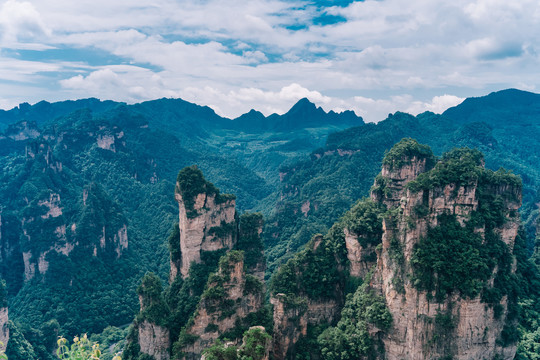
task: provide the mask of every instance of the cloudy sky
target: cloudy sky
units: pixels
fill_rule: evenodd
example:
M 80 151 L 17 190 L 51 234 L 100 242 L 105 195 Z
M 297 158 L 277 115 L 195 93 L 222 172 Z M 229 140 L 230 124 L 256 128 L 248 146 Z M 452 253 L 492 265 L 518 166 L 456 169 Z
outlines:
M 383 120 L 388 113 L 400 110 L 416 114 L 426 110 L 440 112 L 470 96 L 479 96 L 510 87 L 536 92 L 540 91 L 540 2 L 536 0 L 478 0 L 474 1 L 392 0 L 369 1 L 325 0 L 195 0 L 191 1 L 155 0 L 0 0 L 0 108 L 8 109 L 22 102 L 51 101 L 92 97 L 117 100 L 131 103 L 164 97 L 177 97 L 211 107 L 220 115 L 235 117 L 254 108 L 266 114 L 284 112 L 300 98 L 307 97 L 326 110 L 352 109 L 369 121 Z

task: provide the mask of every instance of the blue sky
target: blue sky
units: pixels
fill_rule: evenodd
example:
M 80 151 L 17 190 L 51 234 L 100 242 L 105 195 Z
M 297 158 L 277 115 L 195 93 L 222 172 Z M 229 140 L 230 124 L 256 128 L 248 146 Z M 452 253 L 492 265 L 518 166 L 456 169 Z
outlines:
M 91 0 L 36 0 L 30 1 L 0 0 L 0 108 L 10 108 L 22 102 L 52 101 L 92 97 L 133 103 L 163 97 L 177 97 L 214 108 L 221 116 L 236 117 L 254 107 L 266 114 L 284 112 L 302 97 L 307 97 L 327 111 L 351 109 L 369 121 L 380 121 L 389 113 L 399 110 L 416 114 L 426 110 L 440 112 L 470 96 L 479 96 L 510 87 L 537 92 L 540 85 L 540 3 L 536 0 L 478 0 L 474 1 L 390 0 L 371 1 L 219 0 L 178 1 L 164 0 Z

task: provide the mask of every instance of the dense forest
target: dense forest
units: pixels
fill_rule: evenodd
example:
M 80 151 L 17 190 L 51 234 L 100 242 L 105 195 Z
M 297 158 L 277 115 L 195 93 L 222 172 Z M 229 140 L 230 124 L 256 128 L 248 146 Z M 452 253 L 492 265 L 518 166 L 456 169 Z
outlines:
M 103 359 L 110 359 L 123 347 L 135 315 L 140 316 L 137 296 L 155 287 L 165 305 L 173 297 L 184 305 L 168 309 L 178 321 L 171 329 L 177 338 L 199 299 L 184 297 L 187 289 L 201 297 L 209 274 L 217 269 L 221 253 L 208 259 L 209 267 L 200 268 L 193 279 L 162 287 L 169 279 L 170 262 L 175 255 L 171 240 L 177 236 L 178 208 L 173 196 L 179 170 L 195 163 L 222 192 L 235 194 L 238 212 L 257 211 L 264 215 L 264 251 L 268 264 L 266 276 L 272 294 L 294 292 L 293 284 L 317 299 L 334 296 L 332 285 L 321 287 L 320 274 L 328 284 L 340 284 L 348 295 L 343 300 L 346 313 L 366 323 L 373 320 L 384 330 L 389 320 L 380 303 L 381 299 L 365 285 L 352 284 L 330 265 L 327 257 L 314 258 L 309 250 L 314 234 L 327 234 L 329 256 L 339 250 L 338 228 L 345 223 L 375 239 L 379 231 L 379 205 L 360 199 L 368 195 L 382 164 L 391 160 L 393 145 L 403 138 L 414 138 L 433 149 L 433 165 L 440 159 L 452 165 L 451 148 L 466 147 L 481 151 L 486 168 L 496 170 L 501 166 L 520 176 L 524 201 L 519 213 L 523 222 L 515 252 L 523 294 L 519 294 L 519 332 L 506 335 L 520 340 L 518 358 L 533 359 L 539 345 L 538 315 L 540 303 L 535 289 L 539 289 L 537 235 L 540 176 L 540 95 L 508 89 L 480 98 L 471 98 L 441 114 L 425 113 L 415 116 L 398 112 L 376 124 L 366 124 L 352 112 L 328 113 L 303 98 L 287 114 L 266 116 L 254 110 L 234 120 L 219 117 L 210 109 L 179 100 L 164 99 L 133 105 L 91 99 L 58 103 L 22 104 L 13 110 L 0 112 L 0 236 L 1 274 L 7 290 L 0 292 L 2 303 L 8 305 L 10 337 L 7 350 L 9 359 L 54 359 L 58 335 L 69 337 L 85 333 L 111 351 L 103 352 Z M 316 342 L 326 358 L 332 358 L 339 337 L 347 337 L 351 326 L 344 318 L 332 328 L 314 327 L 300 343 L 296 358 L 306 358 L 301 349 L 309 349 Z M 457 286 L 473 286 L 459 290 L 464 293 L 479 291 L 471 282 L 456 285 L 453 279 L 418 276 L 419 288 L 442 292 Z M 454 232 L 453 242 L 463 238 L 452 219 L 447 219 L 443 229 L 434 230 L 426 241 Z M 419 272 L 426 268 L 435 245 L 427 241 L 416 253 Z M 313 267 L 310 278 L 290 279 L 299 263 Z M 428 180 L 417 180 L 416 190 L 431 186 Z M 268 325 L 268 313 L 261 312 L 262 325 Z M 491 255 L 482 253 L 476 261 L 488 261 Z M 363 312 L 366 307 L 380 309 L 375 314 Z M 218 354 L 225 351 L 218 344 L 211 350 Z M 472 168 L 479 162 L 471 153 Z M 238 220 L 249 221 L 248 214 Z

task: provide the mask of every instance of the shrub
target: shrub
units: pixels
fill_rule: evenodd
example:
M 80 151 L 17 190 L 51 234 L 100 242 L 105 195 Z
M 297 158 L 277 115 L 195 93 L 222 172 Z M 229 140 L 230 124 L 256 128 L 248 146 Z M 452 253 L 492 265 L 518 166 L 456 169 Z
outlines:
M 81 338 L 77 337 L 74 338 L 73 343 L 70 348 L 68 345 L 68 341 L 64 337 L 60 337 L 57 342 L 58 346 L 57 353 L 58 358 L 64 360 L 99 360 L 101 357 L 101 352 L 99 348 L 99 344 L 90 342 L 86 334 L 84 334 Z M 121 360 L 121 356 L 117 355 L 111 360 Z

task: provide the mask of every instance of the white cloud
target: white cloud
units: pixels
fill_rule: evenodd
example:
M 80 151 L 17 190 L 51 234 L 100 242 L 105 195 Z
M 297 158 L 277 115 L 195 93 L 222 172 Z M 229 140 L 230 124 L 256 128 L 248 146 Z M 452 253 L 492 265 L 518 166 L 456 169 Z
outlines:
M 442 113 L 449 108 L 460 104 L 465 99 L 452 95 L 445 94 L 441 96 L 436 96 L 432 98 L 431 102 L 414 101 L 404 110 L 414 115 L 427 111 L 430 111 L 438 114 Z
M 77 97 L 95 97 L 109 99 L 131 103 L 163 97 L 177 97 L 178 93 L 165 87 L 163 80 L 160 76 L 146 69 L 134 66 L 110 66 L 91 72 L 88 76 L 77 75 L 59 82 L 63 89 L 71 90 L 76 94 L 81 94 Z
M 347 20 L 328 26 L 312 25 L 313 19 L 322 13 L 307 1 L 271 0 L 209 0 L 193 2 L 168 0 L 112 1 L 33 0 L 29 2 L 9 0 L 0 5 L 0 47 L 14 49 L 39 50 L 50 55 L 42 61 L 34 53 L 32 58 L 25 58 L 26 52 L 0 52 L 1 80 L 17 82 L 19 86 L 0 94 L 1 99 L 38 100 L 43 94 L 60 99 L 93 96 L 131 102 L 165 96 L 180 96 L 192 101 L 216 107 L 221 114 L 233 117 L 252 107 L 268 112 L 284 112 L 300 97 L 306 96 L 328 109 L 353 109 L 370 121 L 379 121 L 396 110 L 437 111 L 465 96 L 482 95 L 505 87 L 536 89 L 539 83 L 540 39 L 536 35 L 540 14 L 540 4 L 535 0 L 512 2 L 501 0 L 411 0 L 404 6 L 400 0 L 356 1 L 344 8 L 336 6 L 325 9 L 329 14 L 342 17 Z M 61 59 L 63 50 L 70 51 L 71 60 Z
M 44 22 L 40 14 L 30 2 L 21 2 L 13 0 L 8 0 L 1 5 L 0 10 L 0 44 L 4 47 L 8 47 L 21 48 L 17 44 L 21 42 L 37 40 L 51 35 L 51 31 Z M 47 48 L 47 45 L 39 46 L 34 45 L 32 48 Z

